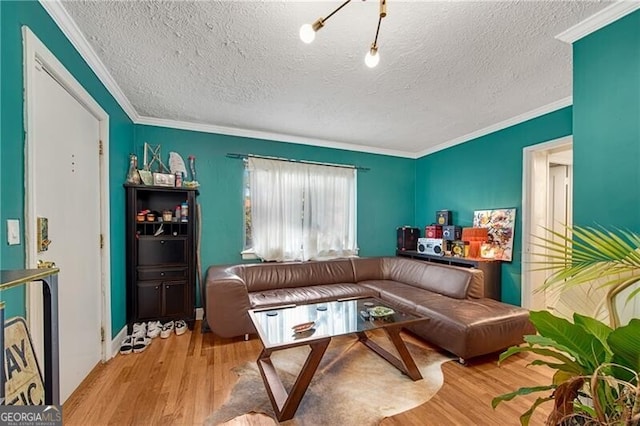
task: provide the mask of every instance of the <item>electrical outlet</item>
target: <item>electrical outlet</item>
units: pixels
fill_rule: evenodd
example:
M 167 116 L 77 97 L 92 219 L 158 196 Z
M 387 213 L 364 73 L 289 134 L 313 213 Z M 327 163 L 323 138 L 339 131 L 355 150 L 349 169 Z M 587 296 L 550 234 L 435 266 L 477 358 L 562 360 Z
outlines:
M 7 243 L 10 245 L 20 245 L 20 221 L 17 219 L 7 219 Z

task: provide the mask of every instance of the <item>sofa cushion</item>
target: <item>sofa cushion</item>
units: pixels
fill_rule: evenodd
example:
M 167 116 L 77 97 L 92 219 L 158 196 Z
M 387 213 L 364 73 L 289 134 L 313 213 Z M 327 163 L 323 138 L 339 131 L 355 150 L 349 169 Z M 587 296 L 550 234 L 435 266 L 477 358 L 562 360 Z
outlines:
M 275 288 L 294 288 L 339 283 L 355 283 L 353 267 L 349 259 L 338 259 L 340 260 L 281 263 L 244 264 L 237 273 L 243 278 L 249 292 L 268 290 Z
M 416 291 L 415 287 L 398 282 L 389 280 L 368 280 L 358 283 L 361 285 L 369 288 L 379 293 L 381 299 L 388 301 L 400 308 L 410 311 L 416 311 L 416 299 L 415 297 Z M 421 293 L 429 294 L 429 292 L 422 290 Z
M 462 300 L 449 298 L 436 294 L 429 304 L 418 304 L 416 311 L 432 319 L 427 323 L 407 327 L 411 330 L 427 340 L 465 359 L 493 352 L 522 343 L 524 334 L 535 334 L 535 330 L 530 322 L 528 313 L 526 309 L 489 299 L 468 299 Z
M 382 258 L 351 258 L 354 270 L 355 281 L 360 282 L 368 280 L 379 280 L 384 279 Z
M 292 304 L 302 304 L 329 301 L 343 298 L 358 297 L 378 297 L 378 292 L 370 288 L 351 283 L 338 283 L 329 285 L 318 285 L 307 287 L 265 290 L 256 292 L 249 293 L 249 298 L 252 308 Z
M 461 299 L 467 298 L 472 285 L 477 285 L 474 280 L 478 280 L 482 286 L 483 274 L 480 270 L 450 266 L 401 258 L 383 258 L 383 264 L 384 278 L 387 279 L 408 284 L 416 288 L 420 288 L 445 295 L 452 298 Z

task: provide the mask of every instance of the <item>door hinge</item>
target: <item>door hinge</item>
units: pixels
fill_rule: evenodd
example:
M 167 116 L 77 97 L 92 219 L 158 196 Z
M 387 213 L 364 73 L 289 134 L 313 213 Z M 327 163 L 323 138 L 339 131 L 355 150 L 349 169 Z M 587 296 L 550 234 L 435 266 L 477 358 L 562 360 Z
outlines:
M 100 330 L 101 342 L 105 342 L 105 331 L 104 327 L 101 327 Z
M 101 140 L 99 140 L 99 155 L 103 155 L 103 141 Z
M 99 245 L 100 249 L 103 249 L 104 245 L 104 235 L 102 234 L 100 234 L 99 239 Z

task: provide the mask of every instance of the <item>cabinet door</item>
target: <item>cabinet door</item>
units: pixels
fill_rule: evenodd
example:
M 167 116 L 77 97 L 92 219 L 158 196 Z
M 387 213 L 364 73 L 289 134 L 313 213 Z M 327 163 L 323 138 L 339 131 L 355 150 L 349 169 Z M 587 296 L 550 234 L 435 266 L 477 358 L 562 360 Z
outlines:
M 138 266 L 182 264 L 187 264 L 187 238 L 156 238 L 152 237 L 148 238 L 140 237 L 138 245 Z
M 188 315 L 188 296 L 187 281 L 173 281 L 171 282 L 163 282 L 163 287 L 164 307 L 163 311 L 165 316 L 182 315 Z
M 162 314 L 162 282 L 137 282 L 137 297 L 138 319 L 148 319 L 160 317 Z

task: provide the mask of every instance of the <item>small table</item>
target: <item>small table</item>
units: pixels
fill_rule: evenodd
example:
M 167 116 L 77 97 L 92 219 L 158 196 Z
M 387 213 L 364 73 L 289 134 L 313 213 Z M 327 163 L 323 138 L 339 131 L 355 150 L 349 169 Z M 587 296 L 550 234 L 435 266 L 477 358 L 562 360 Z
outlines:
M 249 310 L 249 314 L 263 344 L 264 348 L 256 361 L 274 410 L 279 421 L 286 421 L 293 417 L 333 336 L 355 334 L 360 342 L 415 381 L 423 379 L 400 334 L 401 329 L 407 325 L 429 320 L 428 318 L 405 312 L 387 303 L 375 298 L 357 298 L 303 305 L 291 305 Z M 273 352 L 293 347 L 309 345 L 311 350 L 290 392 L 287 392 L 270 358 Z M 384 349 L 368 338 L 366 331 L 383 328 L 399 355 L 399 358 Z M 380 319 L 364 318 L 360 311 L 366 311 L 371 306 L 391 307 L 395 312 L 388 316 Z M 316 322 L 311 330 L 300 333 L 294 333 L 293 326 L 311 321 Z

